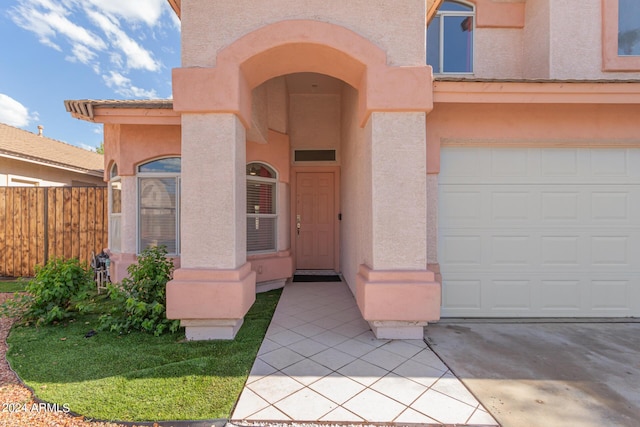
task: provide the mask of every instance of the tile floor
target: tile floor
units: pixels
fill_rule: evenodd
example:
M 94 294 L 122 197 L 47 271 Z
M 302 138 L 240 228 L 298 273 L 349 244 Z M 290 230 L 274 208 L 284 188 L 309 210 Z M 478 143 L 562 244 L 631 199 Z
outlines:
M 286 421 L 309 422 L 315 421 L 483 425 L 498 426 L 497 422 L 427 346 L 422 340 L 379 340 L 374 337 L 367 322 L 362 319 L 353 296 L 345 283 L 330 282 L 326 283 L 290 283 L 286 285 L 265 338 L 244 389 L 232 415 L 232 422 Z

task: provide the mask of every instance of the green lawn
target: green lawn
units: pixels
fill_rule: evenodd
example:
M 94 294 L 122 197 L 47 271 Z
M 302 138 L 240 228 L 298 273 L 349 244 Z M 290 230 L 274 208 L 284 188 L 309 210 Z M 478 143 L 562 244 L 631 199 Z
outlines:
M 27 283 L 27 281 L 17 280 L 0 280 L 0 293 L 11 293 L 24 291 Z
M 119 334 L 101 331 L 88 339 L 84 334 L 98 326 L 97 315 L 80 316 L 74 321 L 64 325 L 41 327 L 14 327 L 8 339 L 9 347 L 7 358 L 22 380 L 35 390 L 37 396 L 47 402 L 69 405 L 71 411 L 96 419 L 130 421 L 190 420 L 228 418 L 245 382 L 265 333 L 280 295 L 279 290 L 257 295 L 256 303 L 245 317 L 244 324 L 234 341 L 184 342 L 184 333 L 159 336 L 141 333 Z

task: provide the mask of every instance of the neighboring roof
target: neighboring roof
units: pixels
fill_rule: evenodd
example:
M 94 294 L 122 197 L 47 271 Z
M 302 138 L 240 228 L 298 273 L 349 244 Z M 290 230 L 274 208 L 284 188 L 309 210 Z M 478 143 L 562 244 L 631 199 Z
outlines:
M 65 110 L 71 113 L 72 117 L 86 121 L 107 123 L 106 117 L 114 118 L 128 116 L 129 120 L 121 121 L 116 120 L 116 122 L 123 123 L 132 123 L 132 117 L 143 115 L 147 123 L 151 124 L 156 119 L 160 121 L 164 120 L 168 117 L 172 117 L 174 121 L 180 122 L 180 115 L 173 111 L 173 100 L 169 99 L 147 100 L 96 100 L 86 99 L 84 100 L 64 100 Z
M 0 123 L 0 157 L 4 157 L 17 159 L 32 163 L 44 164 L 56 168 L 75 171 L 96 176 L 103 176 L 104 160 L 103 155 L 62 142 L 26 131 L 15 127 Z

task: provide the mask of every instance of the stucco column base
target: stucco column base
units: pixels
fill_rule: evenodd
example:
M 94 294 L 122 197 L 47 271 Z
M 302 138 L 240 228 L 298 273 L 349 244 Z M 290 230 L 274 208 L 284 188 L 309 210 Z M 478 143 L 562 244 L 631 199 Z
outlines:
M 423 339 L 423 328 L 428 322 L 440 320 L 441 288 L 439 283 L 435 281 L 434 273 L 428 270 L 374 270 L 365 265 L 361 265 L 356 279 L 356 301 L 364 319 L 369 322 L 377 338 L 394 339 Z
M 369 324 L 376 338 L 381 339 L 417 339 L 422 340 L 424 337 L 424 327 L 427 326 L 428 322 L 412 322 L 390 321 L 369 321 Z
M 185 328 L 186 339 L 190 341 L 209 340 L 233 340 L 243 323 L 243 318 L 241 319 L 202 320 L 181 320 L 180 325 Z
M 252 271 L 250 263 L 246 263 L 241 268 L 225 270 L 219 269 L 183 268 L 176 270 L 172 281 L 167 284 L 167 319 L 181 319 L 181 325 L 185 326 L 187 338 L 192 340 L 233 339 L 241 326 L 244 316 L 255 301 L 256 285 L 256 273 Z
M 137 259 L 137 255 L 133 253 L 114 253 L 108 252 L 110 259 L 110 278 L 113 283 L 118 283 L 123 279 L 128 276 L 128 267 L 132 264 L 136 263 Z

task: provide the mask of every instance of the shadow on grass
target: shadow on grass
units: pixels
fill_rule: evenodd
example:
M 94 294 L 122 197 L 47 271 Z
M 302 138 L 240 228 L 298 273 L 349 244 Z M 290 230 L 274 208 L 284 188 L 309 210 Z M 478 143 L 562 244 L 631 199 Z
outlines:
M 85 334 L 91 330 L 98 330 L 98 315 L 78 316 L 75 321 L 48 327 L 15 326 L 8 339 L 9 347 L 7 357 L 12 367 L 26 384 L 34 389 L 37 396 L 46 401 L 69 405 L 72 411 L 96 418 L 138 421 L 142 420 L 227 418 L 242 389 L 270 322 L 281 292 L 277 290 L 258 295 L 234 341 L 184 342 L 184 333 L 168 334 L 158 337 L 143 333 L 120 334 L 102 331 L 86 339 Z

